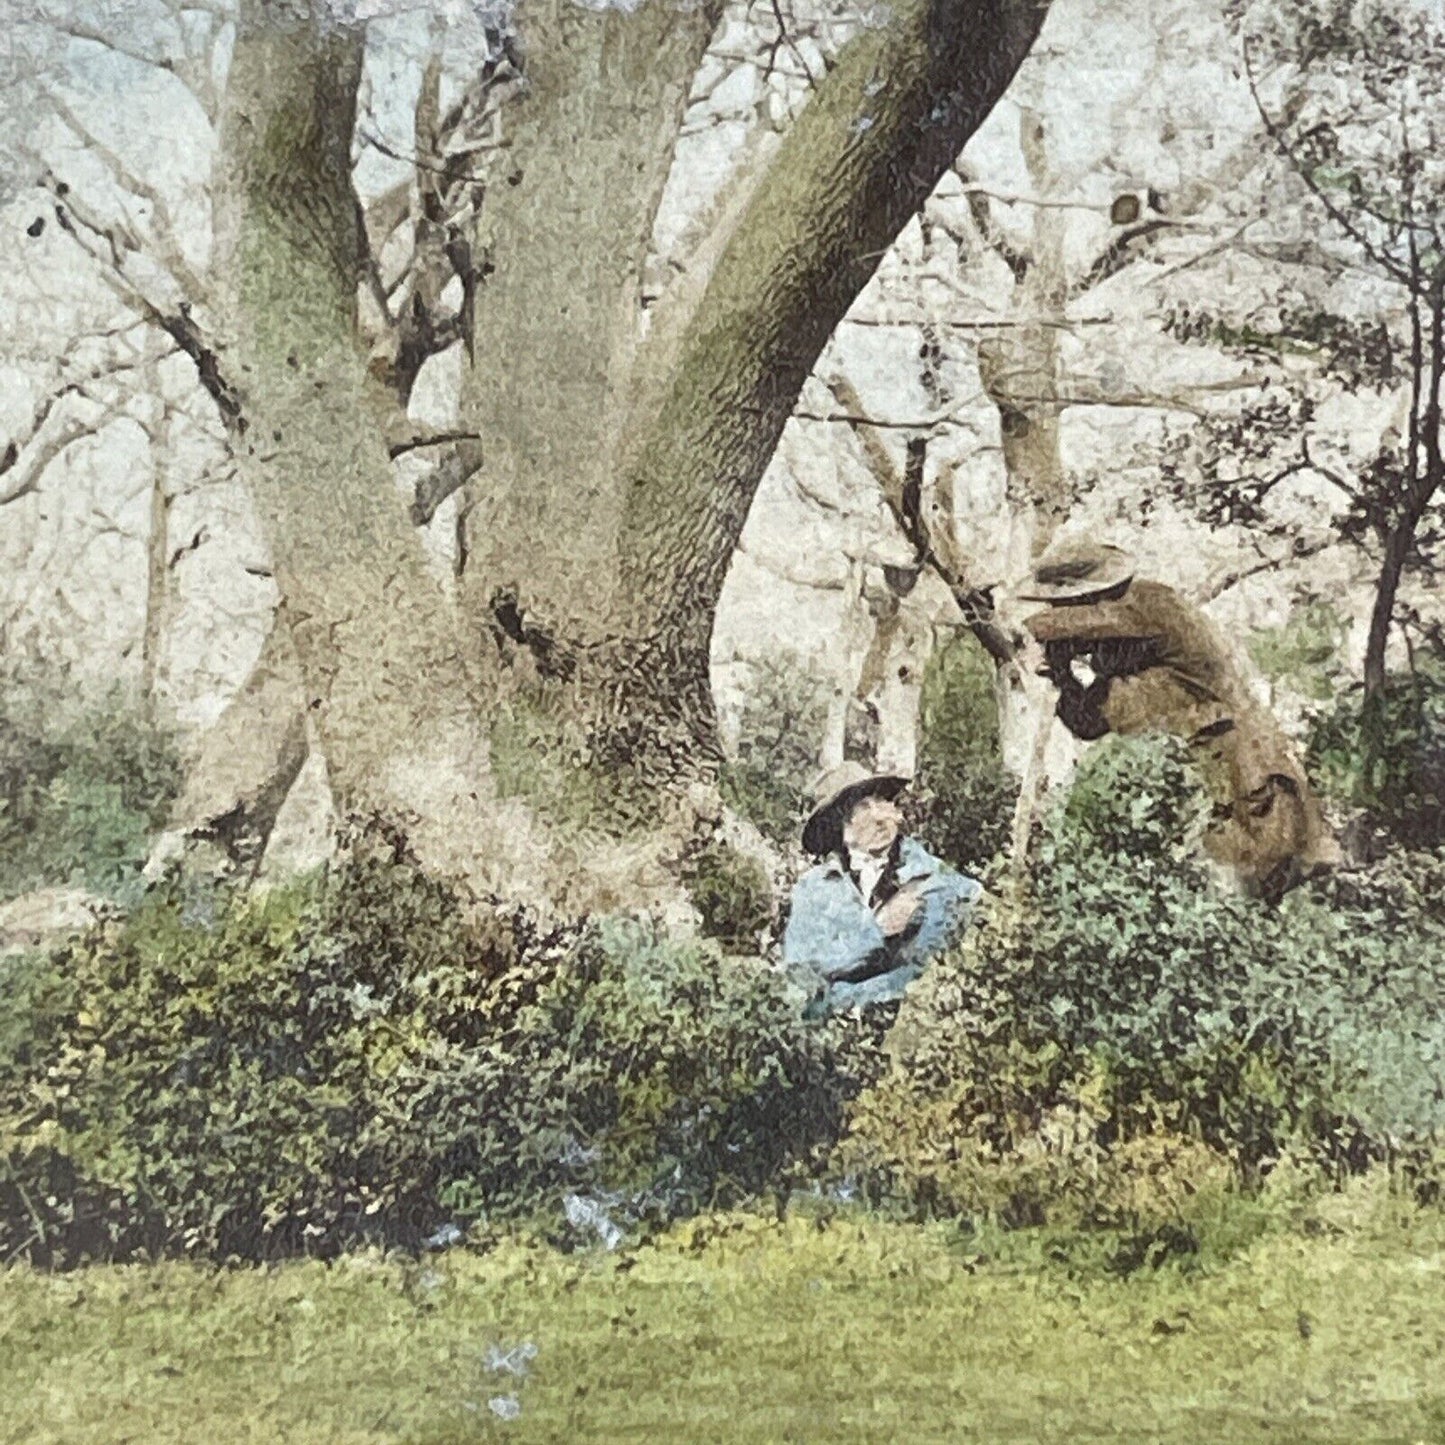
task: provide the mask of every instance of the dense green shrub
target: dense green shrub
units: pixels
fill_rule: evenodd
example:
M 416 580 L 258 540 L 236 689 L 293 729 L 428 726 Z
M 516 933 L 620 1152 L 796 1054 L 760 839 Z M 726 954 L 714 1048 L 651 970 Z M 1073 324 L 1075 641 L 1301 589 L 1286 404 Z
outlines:
M 1315 893 L 1297 891 L 1274 909 L 1221 888 L 1188 840 L 1204 813 L 1179 747 L 1161 741 L 1111 741 L 1092 750 L 1070 797 L 1045 823 L 1029 896 L 1021 903 L 994 901 L 956 955 L 933 968 L 906 1002 L 894 1038 L 895 1069 L 856 1106 L 846 1156 L 880 1191 L 928 1209 L 994 1212 L 1017 1222 L 1138 1216 L 1149 1193 L 1163 1211 L 1232 1182 L 1256 1182 L 1282 1157 L 1302 1153 L 1327 1169 L 1346 1170 L 1445 1128 L 1445 1027 L 1437 1009 L 1445 957 L 1445 922 L 1422 906 L 1395 912 L 1381 891 L 1336 880 Z
M 954 638 L 931 658 L 924 676 L 912 824 L 918 835 L 945 860 L 971 873 L 981 873 L 1007 842 L 1018 783 L 1002 767 L 993 663 L 971 635 Z
M 256 899 L 175 890 L 148 898 L 124 924 L 110 925 L 53 958 L 5 973 L 0 1010 L 25 1026 L 0 1031 L 0 1255 L 58 1259 L 177 1251 L 256 1257 L 305 1249 L 326 1254 L 366 1235 L 413 1244 L 443 1222 L 553 1210 L 567 1193 L 603 1200 L 623 1217 L 670 1214 L 763 1189 L 828 1133 L 837 1112 L 822 1038 L 801 1023 L 776 974 L 721 957 L 715 946 L 669 944 L 642 926 L 616 922 L 540 935 L 521 917 L 481 912 L 468 923 L 459 898 L 415 868 L 400 842 L 372 832 L 353 843 L 330 877 Z
M 718 780 L 724 802 L 775 843 L 788 847 L 796 845 L 799 830 L 810 803 L 810 789 L 816 775 L 827 710 L 823 687 L 798 657 L 788 657 L 759 668 L 741 715 L 736 755 L 724 763 Z
M 179 759 L 173 737 L 151 719 L 130 694 L 120 688 L 89 704 L 71 697 L 59 678 L 0 677 L 0 899 L 10 898 L 37 887 L 66 883 L 116 895 L 136 876 L 145 859 L 150 834 L 161 824 L 182 780 Z
M 700 917 L 703 935 L 715 939 L 732 952 L 760 953 L 774 918 L 774 888 L 769 872 L 760 861 L 719 840 L 711 840 L 700 847 L 686 863 L 684 877 L 689 896 Z
M 1315 719 L 1309 746 L 1310 760 L 1328 794 L 1344 806 L 1363 811 L 1365 821 L 1388 839 L 1417 849 L 1445 846 L 1445 663 L 1433 660 L 1422 663 L 1414 672 L 1390 676 L 1382 693 L 1368 698 L 1360 688 L 1353 689 Z

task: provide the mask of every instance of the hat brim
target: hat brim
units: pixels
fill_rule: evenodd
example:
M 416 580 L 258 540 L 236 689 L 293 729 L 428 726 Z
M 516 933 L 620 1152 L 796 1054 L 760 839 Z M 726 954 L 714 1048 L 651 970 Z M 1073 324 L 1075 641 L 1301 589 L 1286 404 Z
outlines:
M 1100 568 L 1090 576 L 1047 582 L 1031 577 L 1014 589 L 1014 594 L 1018 601 L 1034 602 L 1086 601 L 1126 587 L 1134 580 L 1135 568 L 1123 563 Z
M 822 857 L 835 851 L 841 845 L 843 821 L 856 803 L 867 797 L 879 796 L 891 801 L 908 786 L 909 779 L 899 775 L 884 774 L 865 779 L 845 787 L 814 809 L 804 825 L 802 839 L 804 849 L 813 856 Z

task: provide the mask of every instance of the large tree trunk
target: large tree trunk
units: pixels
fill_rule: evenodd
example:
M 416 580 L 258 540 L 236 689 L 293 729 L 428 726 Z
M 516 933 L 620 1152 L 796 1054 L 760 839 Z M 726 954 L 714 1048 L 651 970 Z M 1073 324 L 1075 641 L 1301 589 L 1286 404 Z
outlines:
M 690 76 L 712 24 L 708 14 L 652 5 L 633 17 L 558 4 L 529 16 L 532 93 L 483 234 L 490 264 L 471 413 L 499 460 L 479 490 L 496 503 L 471 531 L 467 609 L 473 641 L 486 629 L 517 642 L 544 676 L 565 680 L 577 712 L 633 757 L 660 760 L 665 781 L 677 785 L 713 746 L 707 646 L 719 590 L 751 498 L 803 383 L 827 337 L 888 246 L 1007 84 L 1042 20 L 1043 0 L 921 0 L 850 48 L 734 222 L 707 286 L 638 355 L 636 286 Z M 235 448 L 269 542 L 298 693 L 325 756 L 339 812 L 399 815 L 427 866 L 515 892 L 514 854 L 537 875 L 539 843 L 523 810 L 494 798 L 484 722 L 502 673 L 484 647 L 467 667 L 451 604 L 428 572 L 393 485 L 384 438 L 395 403 L 368 378 L 352 314 L 364 246 L 348 164 L 363 40 L 320 0 L 243 0 L 222 130 L 217 229 L 226 368 L 241 398 Z M 628 887 L 658 873 L 666 848 L 628 862 Z M 555 891 L 566 907 L 589 900 Z
M 714 747 L 708 664 L 712 622 L 726 571 L 759 481 L 822 347 L 891 244 L 1006 87 L 1043 21 L 1044 0 L 919 0 L 897 8 L 891 24 L 854 40 L 785 140 L 745 206 L 685 327 L 644 347 L 630 373 L 647 379 L 640 389 L 603 384 L 594 362 L 596 341 L 575 356 L 587 376 L 583 413 L 571 387 L 538 392 L 529 426 L 548 467 L 529 470 L 533 494 L 492 516 L 491 567 L 480 564 L 474 595 L 517 594 L 509 630 L 537 650 L 542 668 L 572 676 L 579 707 L 624 756 L 674 775 Z M 534 325 L 555 336 L 556 318 L 531 319 L 548 293 L 539 288 L 528 307 L 514 306 L 515 331 L 479 337 L 481 351 L 533 352 Z M 543 561 L 597 526 L 603 540 L 585 544 L 585 565 L 527 574 L 538 527 L 547 532 Z M 499 230 L 492 256 L 499 277 L 508 262 Z M 605 21 L 621 30 L 642 23 L 645 13 Z M 552 246 L 586 249 L 586 233 Z M 488 404 L 481 430 L 500 423 Z M 594 455 L 606 459 L 600 472 L 583 464 Z M 527 244 L 520 222 L 511 244 Z
M 613 7 L 592 11 L 570 0 L 529 0 L 518 12 L 525 58 L 525 90 L 506 112 L 508 159 L 490 190 L 480 223 L 477 249 L 488 275 L 477 299 L 477 359 L 468 381 L 463 416 L 485 439 L 487 455 L 478 502 L 471 515 L 464 597 L 478 625 L 526 634 L 542 672 L 574 664 L 551 649 L 606 630 L 596 625 L 611 609 L 620 496 L 611 482 L 639 332 L 640 280 L 690 87 L 722 7 L 716 0 L 690 8 L 650 3 L 631 15 Z
M 341 811 L 390 814 L 404 821 L 423 860 L 443 871 L 487 879 L 486 754 L 447 599 L 429 574 L 392 480 L 384 435 L 394 404 L 368 376 L 356 335 L 353 314 L 364 243 L 350 176 L 350 153 L 363 43 L 362 32 L 331 19 L 317 0 L 245 0 L 240 10 L 221 137 L 217 247 L 227 367 L 241 394 L 243 426 L 236 451 L 265 532 L 283 602 L 279 618 L 295 656 L 305 708 L 315 724 Z

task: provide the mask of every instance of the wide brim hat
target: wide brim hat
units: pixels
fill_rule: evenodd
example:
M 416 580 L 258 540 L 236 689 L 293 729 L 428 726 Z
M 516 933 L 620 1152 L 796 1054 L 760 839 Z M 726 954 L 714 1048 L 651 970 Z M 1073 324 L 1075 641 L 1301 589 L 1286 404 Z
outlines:
M 821 857 L 835 851 L 841 845 L 843 822 L 855 804 L 868 796 L 880 796 L 891 800 L 908 786 L 909 778 L 897 774 L 873 772 L 858 762 L 849 760 L 827 771 L 818 779 L 814 787 L 815 806 L 804 825 L 802 839 L 805 850 L 814 856 Z
M 1136 570 L 1133 558 L 1120 547 L 1079 539 L 1069 539 L 1050 545 L 1034 564 L 1032 575 L 1013 590 L 1020 601 L 1054 602 L 1082 602 L 1126 587 L 1133 579 Z

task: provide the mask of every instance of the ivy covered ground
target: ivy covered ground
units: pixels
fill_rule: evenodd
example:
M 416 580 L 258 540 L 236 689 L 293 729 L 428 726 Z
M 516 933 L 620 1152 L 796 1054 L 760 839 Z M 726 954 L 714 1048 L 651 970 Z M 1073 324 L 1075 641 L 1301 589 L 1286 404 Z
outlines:
M 638 1249 L 565 1255 L 542 1243 L 513 1242 L 482 1256 L 456 1250 L 410 1262 L 371 1254 L 231 1272 L 182 1263 L 95 1268 L 55 1276 L 14 1267 L 0 1281 L 0 1440 L 88 1445 L 175 1441 L 430 1445 L 477 1440 L 858 1441 L 1440 1442 L 1445 1433 L 1445 1217 L 1395 1203 L 1367 1179 L 1233 1250 L 1114 1276 L 1075 1238 L 1025 1231 L 989 1238 L 846 1213 L 791 1214 L 784 1222 L 737 1214 L 696 1219 Z

